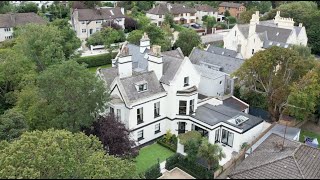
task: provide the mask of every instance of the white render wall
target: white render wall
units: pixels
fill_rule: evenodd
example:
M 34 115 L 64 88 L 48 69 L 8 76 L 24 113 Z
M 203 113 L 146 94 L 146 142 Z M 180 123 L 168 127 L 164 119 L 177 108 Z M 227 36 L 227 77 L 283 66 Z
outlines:
M 162 15 L 161 19 L 160 16 L 161 15 L 149 14 L 151 13 L 146 13 L 146 15 L 151 21 L 151 23 L 155 23 L 158 27 L 159 26 L 159 22 L 163 22 L 164 20 L 165 15 Z
M 0 28 L 0 42 L 2 42 L 6 40 L 6 38 L 4 37 L 13 36 L 13 29 L 11 26 L 10 30 L 12 31 L 5 31 L 5 28 Z
M 228 75 L 223 75 L 215 79 L 213 79 L 203 76 L 201 76 L 201 80 L 199 86 L 199 90 L 198 88 L 199 93 L 208 96 L 223 96 L 226 84 L 226 76 Z M 221 81 L 221 85 L 220 83 Z

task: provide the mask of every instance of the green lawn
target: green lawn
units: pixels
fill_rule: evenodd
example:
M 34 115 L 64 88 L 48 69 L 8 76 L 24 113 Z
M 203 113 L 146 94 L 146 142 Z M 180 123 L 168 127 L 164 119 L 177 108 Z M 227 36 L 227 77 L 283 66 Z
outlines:
M 157 158 L 159 158 L 160 162 L 160 163 L 166 160 L 166 159 L 174 154 L 172 151 L 156 143 L 142 148 L 139 152 L 139 155 L 135 158 L 136 162 L 137 173 L 139 173 L 143 172 L 149 168 L 153 165 L 157 163 Z
M 101 67 L 102 68 L 109 68 L 113 66 L 110 64 L 108 64 L 106 65 L 95 67 L 88 68 L 90 72 L 91 72 L 95 73 L 97 69 L 97 68 Z
M 320 142 L 320 134 L 315 133 L 310 131 L 302 130 L 301 129 L 299 140 L 300 142 L 304 142 L 304 136 L 312 137 L 313 138 L 317 138 L 318 142 Z M 317 146 L 320 148 L 320 145 Z

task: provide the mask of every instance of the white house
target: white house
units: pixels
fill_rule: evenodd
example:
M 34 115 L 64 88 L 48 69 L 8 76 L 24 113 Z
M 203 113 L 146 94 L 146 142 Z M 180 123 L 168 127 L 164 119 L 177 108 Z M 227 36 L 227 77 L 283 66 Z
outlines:
M 202 18 L 205 16 L 207 16 L 214 17 L 217 22 L 223 22 L 224 20 L 224 15 L 219 15 L 218 13 L 218 9 L 212 8 L 211 6 L 207 5 L 197 5 L 196 8 L 197 12 L 196 15 L 196 19 L 197 21 L 196 22 L 200 24 L 203 24 Z
M 104 80 L 113 99 L 108 104 L 110 108 L 104 113 L 113 113 L 129 128 L 132 138 L 138 143 L 135 145 L 141 145 L 151 141 L 163 135 L 169 130 L 176 135 L 193 130 L 199 131 L 204 136 L 208 137 L 210 143 L 218 143 L 222 145 L 228 157 L 223 161 L 230 159 L 232 151 L 239 151 L 242 143 L 251 141 L 263 131 L 264 123 L 262 119 L 240 111 L 229 106 L 221 100 L 208 96 L 199 93 L 201 76 L 188 57 L 184 57 L 181 51 L 177 50 L 161 53 L 161 46 L 156 46 L 150 47 L 150 41 L 146 33 L 141 40 L 139 46 L 131 44 L 124 44 L 121 50 L 117 56 L 113 61 L 113 67 L 106 69 L 97 69 L 97 75 Z
M 103 22 L 104 23 L 111 24 L 112 22 L 117 24 L 120 25 L 124 30 L 124 21 L 125 17 L 124 12 L 124 8 L 114 7 L 116 8 L 109 7 L 105 7 L 101 8 L 97 7 L 96 9 L 72 9 L 71 18 L 72 26 L 76 33 L 78 38 L 83 41 L 94 33 L 101 30 Z
M 187 7 L 186 5 L 180 4 L 161 3 L 155 6 L 146 13 L 146 16 L 150 19 L 152 24 L 153 23 L 157 25 L 157 26 L 161 26 L 167 13 L 172 15 L 173 17 L 174 22 L 178 24 L 186 24 L 195 23 L 196 21 L 196 16 L 197 10 L 193 8 Z
M 229 94 L 233 94 L 233 91 L 236 78 L 229 76 L 234 72 L 241 66 L 244 60 L 237 57 L 241 57 L 237 52 L 230 50 L 213 46 L 209 46 L 207 50 L 203 50 L 198 48 L 194 48 L 190 54 L 189 57 L 191 61 L 201 75 L 200 87 L 199 88 L 199 93 L 203 94 L 207 96 L 221 97 Z
M 16 13 L 0 14 L 0 42 L 2 42 L 8 39 L 12 39 L 13 37 L 13 32 L 15 27 L 24 25 L 30 23 L 42 24 L 46 24 L 47 23 L 43 18 L 32 12 L 30 13 Z
M 286 18 L 280 17 L 280 11 L 278 11 L 274 19 L 269 21 L 259 21 L 259 11 L 256 11 L 256 13 L 252 15 L 252 19 L 250 20 L 250 24 L 246 24 L 242 25 L 238 24 L 233 27 L 223 38 L 224 42 L 224 48 L 232 50 L 242 53 L 240 54 L 246 59 L 251 57 L 255 53 L 261 50 L 267 49 L 272 46 L 278 46 L 286 48 L 292 45 L 301 45 L 306 46 L 308 40 L 305 27 L 300 22 L 298 26 L 294 26 L 294 22 L 292 18 Z

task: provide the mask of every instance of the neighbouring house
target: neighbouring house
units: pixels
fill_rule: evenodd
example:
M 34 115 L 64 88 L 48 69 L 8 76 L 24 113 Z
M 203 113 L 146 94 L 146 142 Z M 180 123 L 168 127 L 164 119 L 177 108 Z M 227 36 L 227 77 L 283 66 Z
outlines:
M 71 18 L 72 26 L 76 33 L 78 38 L 82 41 L 86 41 L 84 40 L 89 37 L 94 33 L 101 30 L 102 28 L 102 24 L 104 23 L 108 24 L 115 23 L 119 25 L 124 29 L 124 23 L 125 17 L 124 12 L 124 8 L 116 7 L 96 7 L 98 8 L 90 9 L 71 9 Z
M 286 139 L 276 134 L 271 134 L 246 158 L 228 175 L 229 178 L 234 179 L 320 179 L 320 149 L 309 146 L 299 142 Z
M 246 59 L 252 57 L 254 53 L 268 48 L 272 46 L 277 46 L 287 48 L 291 45 L 302 45 L 306 47 L 308 40 L 305 27 L 300 22 L 298 26 L 294 26 L 294 22 L 292 18 L 286 18 L 280 17 L 280 11 L 277 11 L 275 18 L 273 20 L 263 21 L 259 21 L 259 11 L 256 11 L 256 13 L 252 15 L 252 19 L 250 20 L 250 24 L 237 24 L 225 35 L 223 39 L 225 48 L 239 52 Z
M 17 6 L 27 3 L 34 3 L 39 7 L 37 8 L 41 8 L 43 5 L 46 9 L 47 8 L 55 2 L 53 1 L 10 1 L 10 3 Z
M 227 56 L 235 58 L 243 59 L 242 55 L 236 51 L 232 50 L 219 47 L 211 45 L 212 44 L 209 44 L 206 49 L 206 51 L 212 53 L 224 56 Z
M 0 42 L 2 42 L 8 39 L 12 39 L 13 37 L 13 32 L 15 27 L 25 25 L 29 23 L 41 24 L 45 24 L 48 22 L 47 21 L 43 19 L 43 18 L 32 12 L 28 13 L 16 13 L 0 14 Z
M 218 11 L 219 9 L 219 14 L 224 14 L 227 9 L 229 11 L 231 16 L 238 18 L 239 18 L 241 13 L 245 11 L 246 11 L 246 7 L 242 4 L 230 2 L 222 2 L 219 6 Z
M 195 8 L 191 8 L 185 5 L 181 4 L 159 3 L 161 4 L 156 5 L 146 13 L 146 16 L 150 19 L 152 24 L 153 23 L 157 25 L 157 26 L 161 26 L 164 20 L 167 13 L 172 15 L 173 17 L 174 22 L 178 24 L 186 24 L 195 23 L 196 21 L 196 15 L 197 11 Z
M 225 105 L 223 101 L 210 96 L 205 96 L 199 92 L 201 76 L 194 65 L 189 58 L 184 56 L 180 49 L 165 52 L 161 52 L 161 46 L 150 46 L 150 40 L 145 33 L 141 39 L 139 46 L 125 43 L 112 63 L 112 68 L 97 69 L 97 75 L 105 81 L 111 95 L 111 100 L 108 104 L 109 108 L 104 113 L 111 113 L 115 115 L 124 123 L 131 133 L 131 138 L 135 140 L 137 146 L 150 142 L 163 135 L 169 130 L 176 135 L 193 130 L 199 131 L 204 136 L 208 137 L 211 143 L 219 143 L 224 149 L 227 156 L 221 163 L 227 162 L 231 157 L 231 152 L 240 150 L 240 145 L 244 142 L 250 142 L 263 131 L 265 122 L 261 119 Z
M 199 93 L 209 96 L 221 97 L 229 94 L 233 95 L 234 85 L 237 77 L 231 77 L 230 75 L 237 70 L 241 66 L 244 61 L 243 59 L 237 58 L 235 56 L 231 51 L 216 47 L 216 48 L 209 47 L 210 51 L 203 50 L 195 47 L 190 53 L 189 58 L 201 75 L 200 87 L 199 88 Z M 221 53 L 225 51 L 227 53 Z M 212 49 L 217 49 L 215 51 Z
M 196 22 L 200 24 L 204 24 L 203 23 L 202 19 L 204 16 L 213 17 L 215 18 L 217 22 L 222 22 L 224 18 L 222 19 L 221 15 L 218 14 L 218 10 L 208 5 L 196 5 L 195 7 L 197 11 L 196 16 Z

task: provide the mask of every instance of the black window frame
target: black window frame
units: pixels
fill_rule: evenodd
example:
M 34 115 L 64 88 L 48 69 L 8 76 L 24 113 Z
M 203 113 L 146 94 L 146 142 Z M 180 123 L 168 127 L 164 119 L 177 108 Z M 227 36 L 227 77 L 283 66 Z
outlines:
M 143 107 L 139 108 L 137 110 L 137 124 L 140 124 L 144 122 L 143 119 Z
M 226 145 L 230 147 L 233 147 L 234 137 L 234 133 L 224 129 L 222 129 L 221 139 L 221 143 Z M 231 146 L 229 143 L 229 139 L 231 133 L 233 136 Z M 226 137 L 226 142 L 223 141 L 223 137 L 225 133 Z
M 140 141 L 144 139 L 144 132 L 145 131 L 141 130 L 137 132 L 138 141 Z M 141 135 L 141 137 L 139 137 L 139 133 L 142 132 Z
M 195 110 L 194 105 L 195 104 L 194 101 L 196 100 L 193 99 L 189 101 L 189 113 L 190 115 L 194 113 L 194 108 Z M 192 102 L 192 103 L 191 104 L 191 102 Z
M 156 124 L 155 125 L 155 134 L 160 133 L 161 132 L 160 123 Z M 157 130 L 157 124 L 159 126 Z
M 215 130 L 215 143 L 220 143 L 220 137 L 219 139 L 220 135 L 220 129 L 216 129 L 218 130 Z
M 160 101 L 155 103 L 154 104 L 154 118 L 160 117 Z M 158 103 L 158 108 L 157 106 Z M 158 109 L 158 113 L 157 111 Z
M 184 87 L 189 86 L 189 77 L 184 77 Z M 186 81 L 187 79 L 187 83 Z
M 114 116 L 114 108 L 112 107 L 110 107 L 110 114 L 113 114 Z
M 179 103 L 179 113 L 178 111 L 179 115 L 186 115 L 187 113 L 187 101 L 183 100 L 180 100 Z M 185 113 L 180 113 L 184 111 L 181 111 L 181 107 L 185 107 L 184 112 Z M 185 102 L 185 106 L 181 106 L 182 101 L 183 102 Z

